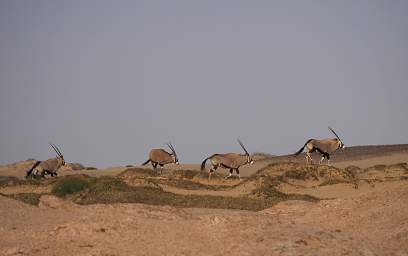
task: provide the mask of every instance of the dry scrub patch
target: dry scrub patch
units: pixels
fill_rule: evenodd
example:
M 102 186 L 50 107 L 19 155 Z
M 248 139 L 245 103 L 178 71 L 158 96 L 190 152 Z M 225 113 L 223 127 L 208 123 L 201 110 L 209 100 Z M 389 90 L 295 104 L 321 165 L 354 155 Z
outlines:
M 336 198 L 342 193 L 351 194 L 362 185 L 367 184 L 371 186 L 377 182 L 382 182 L 405 179 L 408 175 L 408 165 L 404 163 L 389 166 L 383 165 L 363 169 L 353 166 L 343 169 L 322 165 L 309 165 L 287 162 L 271 164 L 260 170 L 255 174 L 241 181 L 234 179 L 225 180 L 221 175 L 215 175 L 209 184 L 205 172 L 189 170 L 165 170 L 162 175 L 153 170 L 133 167 L 127 169 L 116 177 L 107 176 L 93 177 L 79 174 L 41 180 L 23 180 L 7 177 L 0 179 L 0 191 L 3 195 L 32 204 L 38 204 L 38 198 L 42 195 L 51 194 L 81 204 L 141 203 L 155 205 L 168 205 L 178 207 L 236 209 L 258 211 L 269 207 L 281 201 L 294 200 L 317 201 L 317 198 Z
M 356 183 L 358 179 L 354 170 L 350 169 L 342 169 L 325 165 L 308 165 L 291 162 L 283 162 L 281 163 L 273 163 L 263 168 L 249 178 L 248 180 L 254 180 L 261 186 L 264 184 L 269 184 L 274 186 L 278 186 L 282 184 L 288 184 L 299 187 L 311 187 L 328 185 L 338 183 Z
M 237 180 L 225 180 L 218 175 L 214 175 L 214 181 L 221 185 L 211 185 L 200 183 L 203 174 L 195 171 L 174 171 L 159 175 L 152 170 L 136 168 L 130 168 L 116 177 L 105 176 L 99 177 L 92 177 L 85 175 L 71 175 L 38 181 L 26 180 L 11 180 L 6 187 L 11 187 L 10 182 L 18 183 L 20 187 L 32 182 L 41 187 L 51 187 L 49 191 L 42 191 L 24 196 L 20 193 L 10 194 L 9 197 L 37 205 L 39 196 L 50 194 L 81 204 L 139 203 L 154 205 L 167 205 L 179 207 L 198 208 L 238 209 L 256 211 L 270 207 L 280 201 L 295 199 L 313 200 L 313 198 L 281 193 L 272 186 L 265 186 L 253 187 L 249 186 L 247 181 L 241 183 Z M 200 194 L 174 193 L 165 190 L 172 188 L 187 191 L 200 191 Z M 248 189 L 240 191 L 244 186 Z
M 280 163 L 271 165 L 258 172 L 259 177 L 261 177 L 260 181 L 266 180 L 270 183 L 273 182 L 279 190 L 285 193 L 306 194 L 323 199 L 342 197 L 349 197 L 362 191 L 355 191 L 362 188 L 365 190 L 370 187 L 374 187 L 376 183 L 383 182 L 400 181 L 408 179 L 408 167 L 406 163 L 402 163 L 390 165 L 377 165 L 364 169 L 354 166 L 349 166 L 344 169 L 327 166 L 317 165 L 306 165 L 294 163 L 289 163 L 282 165 Z

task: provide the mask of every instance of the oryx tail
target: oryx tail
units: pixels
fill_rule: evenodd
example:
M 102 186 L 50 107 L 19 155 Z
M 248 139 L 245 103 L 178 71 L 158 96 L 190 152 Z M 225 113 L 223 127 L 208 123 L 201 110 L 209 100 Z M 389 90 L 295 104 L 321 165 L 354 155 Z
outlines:
M 28 170 L 26 174 L 26 178 L 30 176 L 33 171 L 41 162 L 42 161 L 36 161 L 36 163 L 32 166 L 30 170 Z
M 201 170 L 202 172 L 205 168 L 205 164 L 208 159 L 210 159 L 215 156 L 219 154 L 213 154 L 212 156 L 208 157 L 205 159 L 204 160 L 201 165 Z
M 149 159 L 143 163 L 142 162 L 142 166 L 144 166 L 150 162 L 151 161 L 149 157 Z
M 309 139 L 304 145 L 303 147 L 298 150 L 295 154 L 295 156 L 296 156 L 303 152 L 303 151 L 307 144 L 313 140 L 314 139 Z

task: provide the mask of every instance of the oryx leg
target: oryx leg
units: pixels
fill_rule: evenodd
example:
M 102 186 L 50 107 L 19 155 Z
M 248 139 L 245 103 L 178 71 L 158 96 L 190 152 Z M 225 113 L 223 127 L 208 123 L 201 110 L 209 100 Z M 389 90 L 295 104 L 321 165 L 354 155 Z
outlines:
M 212 165 L 212 166 L 209 171 L 209 181 L 210 181 L 212 173 L 215 172 L 218 167 L 218 165 Z
M 39 174 L 40 171 L 38 169 L 34 169 L 32 173 L 33 176 L 34 174 L 34 176 Z
M 227 179 L 231 177 L 233 173 L 233 168 L 230 168 L 229 176 L 228 174 L 225 178 L 226 179 Z
M 26 179 L 27 179 L 31 178 L 32 180 L 36 172 L 35 168 L 34 171 L 33 169 L 31 173 L 28 173 L 27 171 Z
M 309 150 L 306 154 L 306 161 L 308 165 L 310 160 L 311 165 L 312 163 L 313 165 L 313 160 L 311 156 L 311 152 Z
M 160 168 L 160 174 L 164 173 L 163 172 L 163 164 L 159 164 Z
M 35 168 L 31 174 L 31 178 L 34 179 L 36 178 L 39 173 L 40 172 L 36 169 Z
M 326 156 L 327 161 L 327 165 L 330 166 L 331 166 L 330 161 L 330 156 L 328 153 Z
M 39 166 L 35 168 L 32 173 L 32 177 L 33 179 L 37 179 L 38 176 L 41 175 L 39 176 L 44 177 L 43 174 L 46 171 L 40 166 Z
M 45 169 L 44 176 L 47 175 L 51 175 L 53 178 L 53 172 L 46 170 Z
M 54 175 L 57 176 L 57 175 L 56 171 L 52 171 L 46 170 L 45 173 L 46 176 L 48 174 L 52 176 L 50 177 L 54 177 Z
M 325 158 L 325 154 L 324 156 L 323 154 L 319 162 L 319 165 L 322 163 Z
M 215 171 L 212 167 L 209 171 L 209 174 L 208 179 L 210 183 L 211 176 L 214 171 Z
M 156 168 L 158 164 L 159 163 L 153 162 L 151 162 L 152 165 L 155 170 Z
M 240 175 L 239 169 L 237 167 L 235 170 L 238 176 L 239 180 L 241 180 Z
M 306 160 L 306 164 L 309 164 L 309 160 L 311 164 L 313 164 L 313 160 L 311 156 L 311 155 L 315 150 L 315 148 L 311 145 L 307 144 L 306 147 L 306 156 L 305 154 Z
M 320 161 L 319 160 L 319 164 L 321 164 L 325 158 L 326 160 L 327 158 L 327 165 L 330 165 L 330 155 L 326 153 L 321 155 L 323 156 L 322 157 Z

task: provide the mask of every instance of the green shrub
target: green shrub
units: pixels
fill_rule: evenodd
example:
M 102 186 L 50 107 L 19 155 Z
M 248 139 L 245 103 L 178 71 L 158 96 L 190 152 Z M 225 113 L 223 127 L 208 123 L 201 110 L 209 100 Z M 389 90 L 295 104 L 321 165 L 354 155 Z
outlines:
M 41 196 L 41 194 L 31 193 L 21 193 L 17 194 L 10 195 L 7 197 L 13 198 L 13 199 L 21 201 L 25 203 L 33 205 L 37 205 L 39 204 L 39 200 Z
M 59 180 L 53 185 L 52 190 L 52 194 L 53 194 L 60 197 L 64 197 L 67 195 L 75 193 L 83 190 L 89 187 L 90 184 L 88 180 L 82 177 L 68 176 Z

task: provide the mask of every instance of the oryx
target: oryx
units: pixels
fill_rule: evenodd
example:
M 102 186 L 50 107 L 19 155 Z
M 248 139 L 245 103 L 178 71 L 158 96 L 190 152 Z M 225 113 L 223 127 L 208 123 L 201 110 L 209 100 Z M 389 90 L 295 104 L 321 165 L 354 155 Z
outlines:
M 239 179 L 241 179 L 240 177 L 239 168 L 244 165 L 249 164 L 253 164 L 254 161 L 244 146 L 242 142 L 238 139 L 237 141 L 245 152 L 245 154 L 232 153 L 220 154 L 215 154 L 205 159 L 204 160 L 201 165 L 201 170 L 205 170 L 205 164 L 207 160 L 211 160 L 211 167 L 209 170 L 209 181 L 212 173 L 219 167 L 230 169 L 230 174 L 224 178 L 228 178 L 232 176 L 234 169 L 238 175 Z
M 162 171 L 163 166 L 166 164 L 174 163 L 178 165 L 179 163 L 177 155 L 175 150 L 172 144 L 170 143 L 165 144 L 169 147 L 172 152 L 173 153 L 170 153 L 161 148 L 159 149 L 152 149 L 149 154 L 149 159 L 142 164 L 142 167 L 150 162 L 155 170 L 158 164 L 159 165 Z
M 313 139 L 309 139 L 300 150 L 295 153 L 296 156 L 300 154 L 306 146 L 307 150 L 306 155 L 306 162 L 309 163 L 309 159 L 312 164 L 313 160 L 310 154 L 316 151 L 320 153 L 322 156 L 321 160 L 319 161 L 319 165 L 325 158 L 327 159 L 327 163 L 330 164 L 330 155 L 334 153 L 337 149 L 341 148 L 344 149 L 345 147 L 344 143 L 342 142 L 340 138 L 334 130 L 330 127 L 328 127 L 331 132 L 336 136 L 336 138 L 330 139 L 319 139 L 321 140 Z
M 50 144 L 51 146 L 57 154 L 57 157 L 51 158 L 47 160 L 43 161 L 38 161 L 33 165 L 31 169 L 27 171 L 26 176 L 26 178 L 32 177 L 36 177 L 40 173 L 41 177 L 45 177 L 46 174 L 50 174 L 52 176 L 57 176 L 58 174 L 57 172 L 59 168 L 65 165 L 65 161 L 63 156 L 61 152 L 55 144 Z

